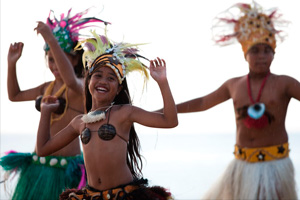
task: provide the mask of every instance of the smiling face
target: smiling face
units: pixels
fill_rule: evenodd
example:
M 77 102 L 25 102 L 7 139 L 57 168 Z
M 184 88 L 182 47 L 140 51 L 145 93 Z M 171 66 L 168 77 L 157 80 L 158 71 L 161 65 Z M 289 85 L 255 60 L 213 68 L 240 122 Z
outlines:
M 93 73 L 90 78 L 88 87 L 91 95 L 92 96 L 93 106 L 106 106 L 111 104 L 116 96 L 120 91 L 121 90 L 121 86 L 119 84 L 118 78 L 111 68 L 109 67 L 103 66 L 105 67 L 98 67 Z
M 272 48 L 269 45 L 265 44 L 257 44 L 250 48 L 246 55 L 246 59 L 249 64 L 249 68 L 250 72 L 259 73 L 263 73 L 268 72 L 274 57 L 274 52 Z

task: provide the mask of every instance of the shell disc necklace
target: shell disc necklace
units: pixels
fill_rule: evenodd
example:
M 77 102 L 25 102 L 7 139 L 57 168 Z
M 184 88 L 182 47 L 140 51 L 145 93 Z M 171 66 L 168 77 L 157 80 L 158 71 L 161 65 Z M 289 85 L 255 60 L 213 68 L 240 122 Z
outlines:
M 84 123 L 94 123 L 98 121 L 104 120 L 106 118 L 106 114 L 109 109 L 113 106 L 114 102 L 106 109 L 104 110 L 97 110 L 91 111 L 88 113 L 82 116 L 82 118 L 81 118 Z

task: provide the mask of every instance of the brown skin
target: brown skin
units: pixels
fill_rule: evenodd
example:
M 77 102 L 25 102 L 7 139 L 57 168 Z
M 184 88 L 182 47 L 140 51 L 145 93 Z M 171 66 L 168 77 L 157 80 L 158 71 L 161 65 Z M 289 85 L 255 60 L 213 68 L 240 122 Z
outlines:
M 251 102 L 248 96 L 247 89 L 247 75 L 245 76 L 229 79 L 216 90 L 208 95 L 185 102 L 177 105 L 177 109 L 178 113 L 183 113 L 203 111 L 213 107 L 232 98 L 235 111 L 237 132 L 236 135 L 236 144 L 242 147 L 246 147 L 250 148 L 261 147 L 276 145 L 288 142 L 288 137 L 285 125 L 285 121 L 288 105 L 292 97 L 300 101 L 300 82 L 291 77 L 282 75 L 277 75 L 271 73 L 268 78 L 262 92 L 260 102 L 264 103 L 267 111 L 273 115 L 275 119 L 272 123 L 261 129 L 250 129 L 245 126 L 242 120 L 237 119 L 239 116 L 236 110 L 246 105 L 251 105 Z M 249 65 L 250 82 L 253 99 L 257 97 L 263 80 L 269 70 L 274 57 L 274 53 L 268 45 L 264 44 L 257 44 L 248 51 L 245 58 Z
M 78 58 L 69 55 L 63 52 L 53 35 L 50 29 L 46 24 L 39 22 L 35 30 L 42 35 L 45 40 L 49 45 L 51 50 L 47 52 L 46 56 L 49 68 L 55 77 L 55 84 L 52 93 L 52 95 L 56 93 L 63 84 L 66 83 L 68 88 L 68 99 L 69 107 L 75 108 L 82 113 L 84 112 L 83 99 L 83 80 L 76 77 L 73 67 L 77 62 Z M 18 43 L 11 44 L 8 54 L 8 76 L 7 80 L 8 96 L 11 101 L 24 101 L 35 100 L 38 96 L 43 95 L 50 82 L 44 83 L 36 87 L 26 90 L 21 90 L 19 86 L 16 74 L 16 64 L 22 54 L 24 44 L 20 42 Z M 73 118 L 80 113 L 68 108 L 65 114 L 59 121 L 56 121 L 49 127 L 51 136 L 53 136 L 67 125 L 68 125 Z M 64 148 L 56 152 L 54 152 L 50 155 L 67 156 L 74 156 L 81 153 L 79 139 L 75 139 L 74 141 Z M 66 99 L 65 92 L 62 96 Z M 55 118 L 59 116 L 55 114 Z
M 104 124 L 107 123 L 107 119 L 103 121 L 99 121 L 94 123 L 86 124 L 81 120 L 82 115 L 75 117 L 70 124 L 57 134 L 53 136 L 47 131 L 50 125 L 50 113 L 56 109 L 58 105 L 56 99 L 52 96 L 48 96 L 42 104 L 41 117 L 37 140 L 37 154 L 41 156 L 45 156 L 50 154 L 67 145 L 79 136 L 82 131 L 87 127 L 92 131 L 92 135 L 88 144 L 83 144 L 83 152 L 88 182 L 90 186 L 99 190 L 104 190 L 128 183 L 132 181 L 133 177 L 126 162 L 127 150 L 127 143 L 117 136 L 108 141 L 104 141 L 99 138 L 96 131 Z M 154 112 L 149 112 L 137 107 L 130 105 L 116 105 L 111 108 L 109 123 L 115 127 L 117 134 L 124 138 L 128 141 L 131 126 L 135 123 L 150 127 L 163 128 L 171 128 L 177 126 L 178 122 L 176 107 L 168 83 L 166 76 L 166 71 L 165 62 L 159 58 L 150 62 L 150 73 L 152 77 L 159 85 L 164 103 L 164 112 L 160 113 Z M 89 89 L 92 96 L 92 110 L 104 110 L 111 104 L 118 92 L 122 89 L 118 82 L 117 77 L 110 67 L 100 67 L 95 70 L 89 82 Z

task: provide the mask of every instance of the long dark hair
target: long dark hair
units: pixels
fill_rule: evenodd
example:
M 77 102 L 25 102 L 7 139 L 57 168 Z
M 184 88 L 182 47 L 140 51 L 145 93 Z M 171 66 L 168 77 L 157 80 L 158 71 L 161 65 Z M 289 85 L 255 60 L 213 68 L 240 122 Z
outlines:
M 83 78 L 84 76 L 84 66 L 82 60 L 82 56 L 84 52 L 84 51 L 82 48 L 81 50 L 77 50 L 73 53 L 75 53 L 75 55 L 73 54 L 69 54 L 73 57 L 77 57 L 78 61 L 76 65 L 74 67 L 74 71 L 77 77 L 79 78 Z M 74 49 L 77 43 L 78 42 L 74 43 L 73 49 Z
M 127 145 L 127 164 L 134 178 L 140 178 L 142 175 L 142 159 L 140 153 L 140 142 L 138 136 L 136 132 L 133 123 L 130 130 L 129 141 Z M 117 94 L 114 100 L 114 104 L 117 105 L 131 104 L 131 100 L 127 83 L 126 78 L 122 82 L 121 86 L 122 88 L 118 95 Z M 85 77 L 85 88 L 84 86 L 85 94 L 85 109 L 86 113 L 90 111 L 92 107 L 92 97 L 88 87 L 89 83 L 90 80 L 92 75 L 88 73 L 88 71 L 87 70 Z

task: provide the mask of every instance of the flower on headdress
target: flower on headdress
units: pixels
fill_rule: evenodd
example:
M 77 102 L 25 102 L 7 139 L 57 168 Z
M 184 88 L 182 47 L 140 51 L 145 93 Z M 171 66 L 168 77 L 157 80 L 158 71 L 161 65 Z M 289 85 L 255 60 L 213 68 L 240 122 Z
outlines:
M 67 16 L 65 16 L 62 13 L 59 20 L 54 16 L 54 12 L 51 10 L 47 19 L 47 24 L 51 29 L 53 33 L 59 44 L 64 51 L 68 53 L 71 53 L 75 45 L 79 38 L 79 31 L 83 29 L 88 27 L 95 26 L 94 22 L 95 23 L 96 23 L 100 22 L 106 24 L 104 25 L 110 24 L 110 23 L 94 17 L 82 18 L 83 15 L 87 14 L 89 9 L 86 10 L 82 12 L 78 13 L 72 17 L 70 17 L 70 15 L 71 9 L 69 9 Z M 48 44 L 45 44 L 44 49 L 46 51 L 50 50 Z M 52 14 L 53 16 L 50 15 Z
M 106 35 L 106 28 L 105 31 L 105 36 L 99 35 L 94 31 L 90 31 L 95 38 L 89 38 L 79 42 L 75 48 L 75 50 L 85 49 L 82 57 L 83 63 L 85 67 L 89 74 L 92 74 L 97 67 L 104 66 L 110 67 L 114 71 L 118 78 L 120 85 L 125 77 L 129 72 L 135 71 L 139 71 L 142 73 L 146 81 L 149 77 L 147 67 L 138 59 L 141 58 L 147 59 L 137 54 L 139 44 L 118 43 L 114 43 L 110 41 Z
M 277 41 L 283 41 L 285 36 L 285 32 L 276 28 L 281 28 L 287 27 L 288 22 L 280 19 L 281 15 L 276 8 L 271 9 L 263 11 L 262 7 L 253 1 L 253 5 L 241 3 L 238 3 L 228 9 L 224 12 L 220 14 L 216 17 L 212 28 L 213 32 L 213 38 L 216 43 L 220 45 L 227 45 L 233 43 L 237 39 L 241 45 L 245 55 L 249 49 L 256 44 L 261 43 L 267 44 L 275 51 Z

